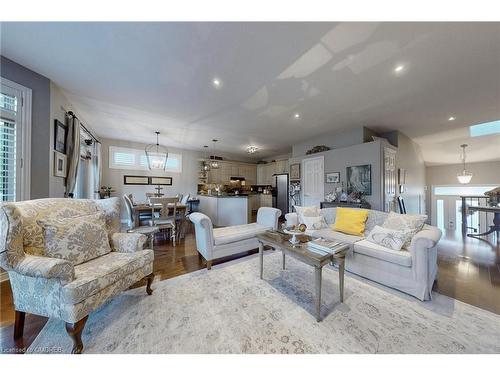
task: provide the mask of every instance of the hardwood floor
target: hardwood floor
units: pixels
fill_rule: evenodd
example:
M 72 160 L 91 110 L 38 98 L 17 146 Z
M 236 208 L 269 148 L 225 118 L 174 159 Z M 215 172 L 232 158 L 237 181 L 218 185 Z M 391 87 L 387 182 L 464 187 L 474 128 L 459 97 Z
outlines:
M 462 239 L 461 235 L 454 232 L 447 232 L 440 242 L 438 250 L 439 275 L 433 290 L 500 315 L 500 248 L 494 237 L 487 241 L 471 238 Z M 198 254 L 196 250 L 194 233 L 190 232 L 174 247 L 171 243 L 158 238 L 155 243 L 155 252 L 154 271 L 156 276 L 155 281 L 167 279 L 198 270 L 205 267 L 204 261 Z M 13 340 L 14 310 L 9 282 L 5 282 L 1 284 L 0 317 L 0 346 L 2 353 L 23 353 L 33 341 L 48 320 L 42 317 L 26 314 L 24 337 L 18 340 Z M 241 257 L 257 252 L 257 250 L 218 260 L 215 264 Z M 133 287 L 145 287 L 145 282 L 134 285 Z

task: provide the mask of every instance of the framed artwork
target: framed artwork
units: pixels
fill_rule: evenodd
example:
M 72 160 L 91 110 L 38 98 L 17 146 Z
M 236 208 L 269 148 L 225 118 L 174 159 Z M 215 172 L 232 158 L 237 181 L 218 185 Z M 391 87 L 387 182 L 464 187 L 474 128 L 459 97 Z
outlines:
M 66 154 L 67 129 L 67 126 L 57 120 L 54 120 L 54 150 L 60 153 L 65 154 Z
M 152 185 L 164 185 L 168 186 L 172 185 L 172 177 L 149 177 L 149 184 Z
M 325 176 L 325 183 L 340 183 L 340 172 L 333 172 L 329 173 L 326 173 Z
M 66 167 L 67 159 L 66 155 L 56 151 L 54 151 L 54 170 L 53 172 L 55 177 L 61 177 L 65 178 L 67 175 L 67 169 Z
M 362 165 L 360 166 L 354 166 L 346 168 L 347 183 L 347 193 L 349 194 L 353 192 L 359 192 L 365 195 L 372 195 L 371 172 L 371 165 Z
M 124 184 L 127 185 L 149 185 L 149 177 L 147 176 L 138 176 L 124 175 Z
M 291 164 L 290 167 L 290 179 L 293 180 L 299 180 L 300 178 L 300 164 L 298 163 L 296 164 Z

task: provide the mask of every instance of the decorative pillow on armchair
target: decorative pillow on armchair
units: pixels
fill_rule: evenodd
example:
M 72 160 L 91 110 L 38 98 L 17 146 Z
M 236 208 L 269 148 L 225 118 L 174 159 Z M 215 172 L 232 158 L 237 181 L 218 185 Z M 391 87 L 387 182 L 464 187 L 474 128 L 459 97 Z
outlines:
M 320 211 L 319 207 L 315 206 L 294 206 L 295 210 L 297 214 L 299 223 L 301 224 L 305 224 L 304 221 L 304 217 L 316 217 L 320 216 Z
M 424 224 L 427 219 L 427 215 L 421 215 L 399 214 L 391 211 L 381 227 L 394 230 L 403 231 L 409 231 L 410 233 L 402 248 L 408 249 L 410 245 L 412 239 L 415 234 L 421 230 Z
M 401 250 L 404 244 L 411 235 L 411 231 L 402 231 L 385 228 L 377 225 L 370 232 L 366 238 L 367 241 L 389 248 L 393 250 Z
M 109 243 L 104 211 L 99 213 L 88 215 L 69 218 L 56 218 L 38 221 L 44 230 L 45 246 L 45 256 L 67 260 L 74 265 L 77 265 L 106 254 L 111 251 Z

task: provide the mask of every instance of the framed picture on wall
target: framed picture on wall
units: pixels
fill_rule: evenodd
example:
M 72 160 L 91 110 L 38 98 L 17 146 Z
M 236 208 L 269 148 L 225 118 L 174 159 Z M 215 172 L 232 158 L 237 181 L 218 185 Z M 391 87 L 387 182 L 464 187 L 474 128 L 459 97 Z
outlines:
M 293 180 L 299 180 L 300 178 L 300 164 L 298 163 L 294 164 L 291 164 L 290 167 L 290 179 Z
M 127 185 L 149 185 L 149 180 L 148 176 L 137 176 L 125 175 L 124 178 L 124 184 Z
M 350 194 L 353 192 L 359 192 L 365 195 L 372 195 L 371 172 L 371 165 L 362 165 L 360 166 L 354 166 L 346 168 L 347 183 L 347 193 Z
M 65 178 L 67 176 L 66 167 L 67 160 L 66 155 L 56 151 L 54 151 L 54 167 L 53 175 L 57 177 L 61 177 Z
M 333 172 L 329 173 L 326 173 L 325 176 L 325 183 L 340 183 L 340 172 Z
M 54 120 L 54 150 L 60 153 L 65 154 L 66 154 L 67 129 L 67 126 L 57 120 Z
M 172 185 L 172 177 L 149 177 L 149 184 L 152 185 L 164 185 L 168 186 Z

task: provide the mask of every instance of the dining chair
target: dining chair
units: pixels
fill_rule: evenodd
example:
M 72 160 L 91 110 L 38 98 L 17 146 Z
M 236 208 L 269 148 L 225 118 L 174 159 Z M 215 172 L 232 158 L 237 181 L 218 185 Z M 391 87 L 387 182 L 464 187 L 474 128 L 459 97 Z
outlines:
M 187 205 L 188 201 L 190 197 L 190 194 L 185 194 L 187 195 L 184 195 L 180 201 L 181 204 L 186 205 Z
M 170 237 L 173 241 L 173 245 L 176 246 L 176 231 L 177 213 L 178 197 L 172 197 L 171 198 L 165 197 L 151 197 L 150 202 L 152 206 L 152 218 L 149 222 L 151 226 L 158 228 L 160 231 L 167 230 L 171 231 Z M 161 206 L 158 218 L 154 216 L 155 205 L 161 205 Z M 172 209 L 172 213 L 170 212 Z
M 135 214 L 133 205 L 133 201 L 130 198 L 130 196 L 125 194 L 123 198 L 125 205 L 127 217 L 126 216 L 128 227 L 126 231 L 129 233 L 140 233 L 146 235 L 150 243 L 150 247 L 153 251 L 154 247 L 154 236 L 159 230 L 158 228 L 150 226 L 135 226 Z

